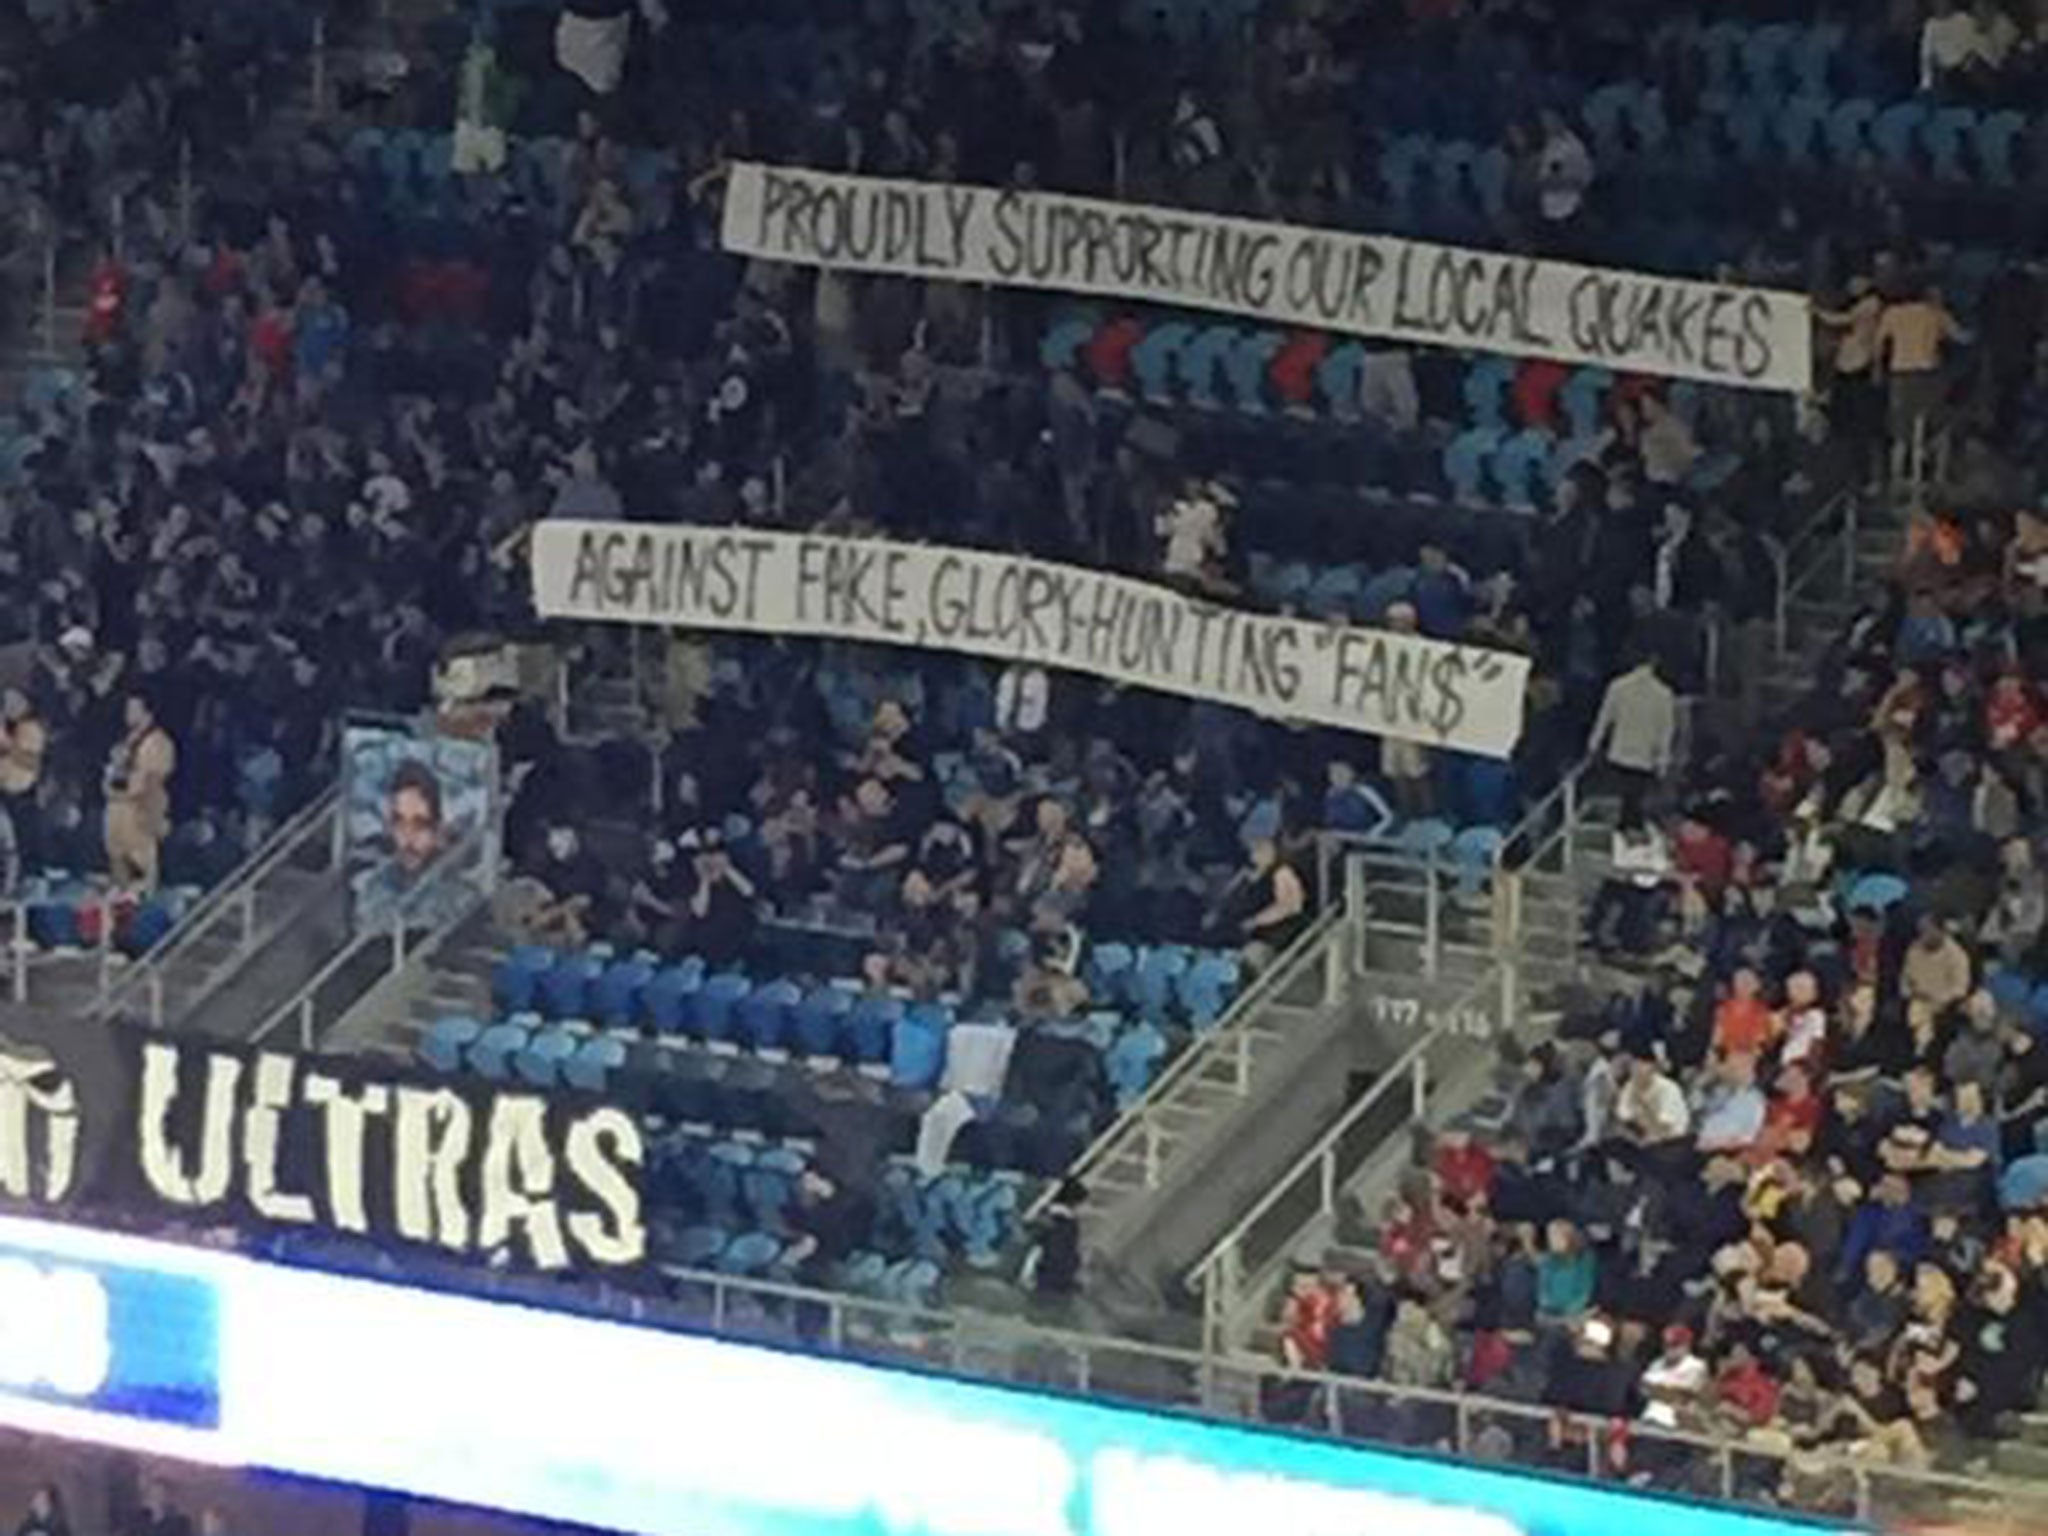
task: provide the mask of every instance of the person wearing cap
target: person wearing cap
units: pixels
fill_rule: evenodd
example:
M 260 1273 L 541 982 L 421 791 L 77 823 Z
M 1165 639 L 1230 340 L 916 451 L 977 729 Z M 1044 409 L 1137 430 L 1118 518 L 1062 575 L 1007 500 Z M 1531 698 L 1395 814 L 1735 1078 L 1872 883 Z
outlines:
M 1683 1323 L 1672 1323 L 1663 1330 L 1661 1353 L 1645 1368 L 1639 1384 L 1645 1405 L 1642 1415 L 1643 1421 L 1670 1429 L 1682 1429 L 1692 1422 L 1702 1409 L 1712 1380 L 1707 1362 L 1696 1352 L 1694 1330 Z

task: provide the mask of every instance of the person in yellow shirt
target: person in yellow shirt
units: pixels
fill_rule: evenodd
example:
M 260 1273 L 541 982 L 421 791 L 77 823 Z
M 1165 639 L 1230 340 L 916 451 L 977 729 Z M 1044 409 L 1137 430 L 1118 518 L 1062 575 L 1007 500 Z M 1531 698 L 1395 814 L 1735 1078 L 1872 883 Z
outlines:
M 147 894 L 158 884 L 161 845 L 169 829 L 169 783 L 176 770 L 176 747 L 169 733 L 157 722 L 148 702 L 139 695 L 130 695 L 123 708 L 126 733 L 111 753 L 105 775 L 106 806 L 105 839 L 111 879 L 119 888 Z

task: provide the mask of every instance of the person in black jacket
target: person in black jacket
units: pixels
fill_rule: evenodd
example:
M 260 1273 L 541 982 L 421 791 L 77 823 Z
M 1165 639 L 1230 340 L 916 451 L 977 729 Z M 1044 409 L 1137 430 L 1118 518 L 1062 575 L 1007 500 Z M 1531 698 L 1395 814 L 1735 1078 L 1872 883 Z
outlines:
M 1960 1419 L 1974 1436 L 1996 1436 L 2005 1417 L 2032 1409 L 2037 1403 L 2048 1358 L 2048 1332 L 2042 1324 L 2043 1296 L 2032 1294 L 2010 1267 L 1993 1258 L 1979 1269 L 1969 1305 L 1960 1317 L 1956 1335 L 1962 1349 L 1954 1394 Z

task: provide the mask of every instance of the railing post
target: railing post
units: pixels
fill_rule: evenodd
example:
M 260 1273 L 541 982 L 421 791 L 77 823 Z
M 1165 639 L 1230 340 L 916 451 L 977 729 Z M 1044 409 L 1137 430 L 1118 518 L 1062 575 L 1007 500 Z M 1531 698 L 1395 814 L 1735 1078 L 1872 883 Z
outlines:
M 1774 571 L 1775 583 L 1773 617 L 1776 655 L 1782 658 L 1788 653 L 1789 645 L 1790 568 L 1788 549 L 1774 543 L 1770 550 Z
M 1441 899 L 1438 876 L 1437 855 L 1432 851 L 1428 856 L 1425 867 L 1425 921 L 1423 973 L 1428 980 L 1436 981 L 1440 968 L 1441 926 Z
M 1717 1468 L 1719 1476 L 1720 1494 L 1722 1500 L 1733 1503 L 1735 1499 L 1735 1470 L 1732 1446 L 1725 1442 L 1717 1448 Z
M 310 84 L 313 112 L 316 118 L 324 117 L 326 113 L 327 61 L 326 29 L 324 16 L 315 16 L 313 24 L 311 59 L 311 80 Z
M 826 1330 L 828 1347 L 835 1353 L 844 1352 L 846 1333 L 844 1304 L 835 1296 L 827 1305 Z
M 1234 1051 L 1235 1055 L 1234 1074 L 1236 1092 L 1241 1097 L 1247 1095 L 1250 1089 L 1251 1065 L 1249 1032 L 1243 1028 L 1234 1032 Z
M 53 222 L 45 227 L 45 241 L 42 254 L 41 286 L 42 290 L 41 321 L 43 348 L 46 354 L 54 356 L 56 352 L 57 261 L 57 235 Z
M 1424 1118 L 1427 1111 L 1429 1086 L 1428 1079 L 1427 1051 L 1416 1054 L 1410 1076 L 1411 1106 L 1411 1118 L 1418 1121 Z
M 1855 1493 L 1855 1517 L 1859 1523 L 1867 1524 L 1871 1520 L 1872 1502 L 1868 1470 L 1860 1464 L 1852 1463 L 1851 1467 Z
M 1083 1344 L 1074 1347 L 1072 1352 L 1075 1360 L 1075 1374 L 1074 1389 L 1084 1395 L 1090 1391 L 1092 1380 L 1092 1356 L 1087 1345 Z
M 152 970 L 148 982 L 148 996 L 150 1021 L 153 1028 L 161 1031 L 164 1026 L 164 994 L 162 974 L 160 970 Z
M 1858 586 L 1860 530 L 1860 499 L 1854 491 L 1847 495 L 1844 516 L 1844 533 L 1842 542 L 1843 560 L 1843 591 L 1845 598 L 1852 596 Z
M 1143 1142 L 1144 1181 L 1146 1189 L 1154 1189 L 1158 1187 L 1160 1176 L 1160 1149 L 1158 1127 L 1149 1114 L 1141 1123 Z
M 179 155 L 179 172 L 177 192 L 179 242 L 181 246 L 189 246 L 193 238 L 194 212 L 194 188 L 192 170 L 192 149 L 189 136 L 181 141 Z
M 1575 873 L 1576 861 L 1576 847 L 1579 811 L 1578 798 L 1581 770 L 1576 769 L 1567 775 L 1563 787 L 1563 813 L 1564 821 L 1563 858 L 1565 874 L 1569 877 Z
M 1469 1403 L 1465 1394 L 1459 1393 L 1454 1402 L 1454 1449 L 1460 1458 L 1469 1457 L 1471 1440 Z
M 126 253 L 125 224 L 125 196 L 118 188 L 109 195 L 109 243 L 116 263 L 124 262 Z
M 240 917 L 241 947 L 246 948 L 254 943 L 256 922 L 255 901 L 256 881 L 251 880 L 238 895 L 237 904 Z
M 712 1282 L 711 1328 L 715 1332 L 721 1332 L 725 1329 L 727 1308 L 726 1295 L 726 1285 L 722 1279 L 717 1279 Z
M 315 1018 L 313 997 L 309 994 L 301 1000 L 299 1011 L 299 1045 L 302 1052 L 311 1053 L 315 1047 Z
M 28 972 L 30 953 L 26 930 L 26 908 L 17 902 L 14 907 L 14 928 L 11 944 L 13 971 L 11 986 L 13 1000 L 19 1005 L 28 1001 Z
M 1326 1152 L 1320 1160 L 1318 1168 L 1319 1180 L 1320 1212 L 1326 1217 L 1336 1211 L 1337 1171 L 1333 1152 Z
M 1369 968 L 1368 937 L 1370 918 L 1370 902 L 1363 858 L 1354 853 L 1345 857 L 1343 865 L 1345 890 L 1343 922 L 1350 935 L 1351 971 L 1354 976 L 1364 975 Z

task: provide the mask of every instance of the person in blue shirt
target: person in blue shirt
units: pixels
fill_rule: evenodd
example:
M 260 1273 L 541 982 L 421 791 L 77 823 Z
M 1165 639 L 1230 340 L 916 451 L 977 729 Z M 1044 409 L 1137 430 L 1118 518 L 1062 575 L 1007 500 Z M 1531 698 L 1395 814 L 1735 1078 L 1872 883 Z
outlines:
M 1866 1255 L 1879 1250 L 1891 1253 L 1903 1268 L 1917 1263 L 1928 1251 L 1929 1235 L 1926 1215 L 1913 1204 L 1911 1185 L 1903 1173 L 1885 1173 L 1877 1182 L 1872 1198 L 1858 1205 L 1849 1223 L 1838 1265 L 1838 1275 L 1846 1280 L 1863 1274 Z
M 1463 571 L 1451 563 L 1447 552 L 1441 545 L 1431 542 L 1422 546 L 1410 600 L 1416 611 L 1419 627 L 1424 634 L 1441 639 L 1454 639 L 1463 635 L 1471 611 L 1471 601 L 1468 579 Z

